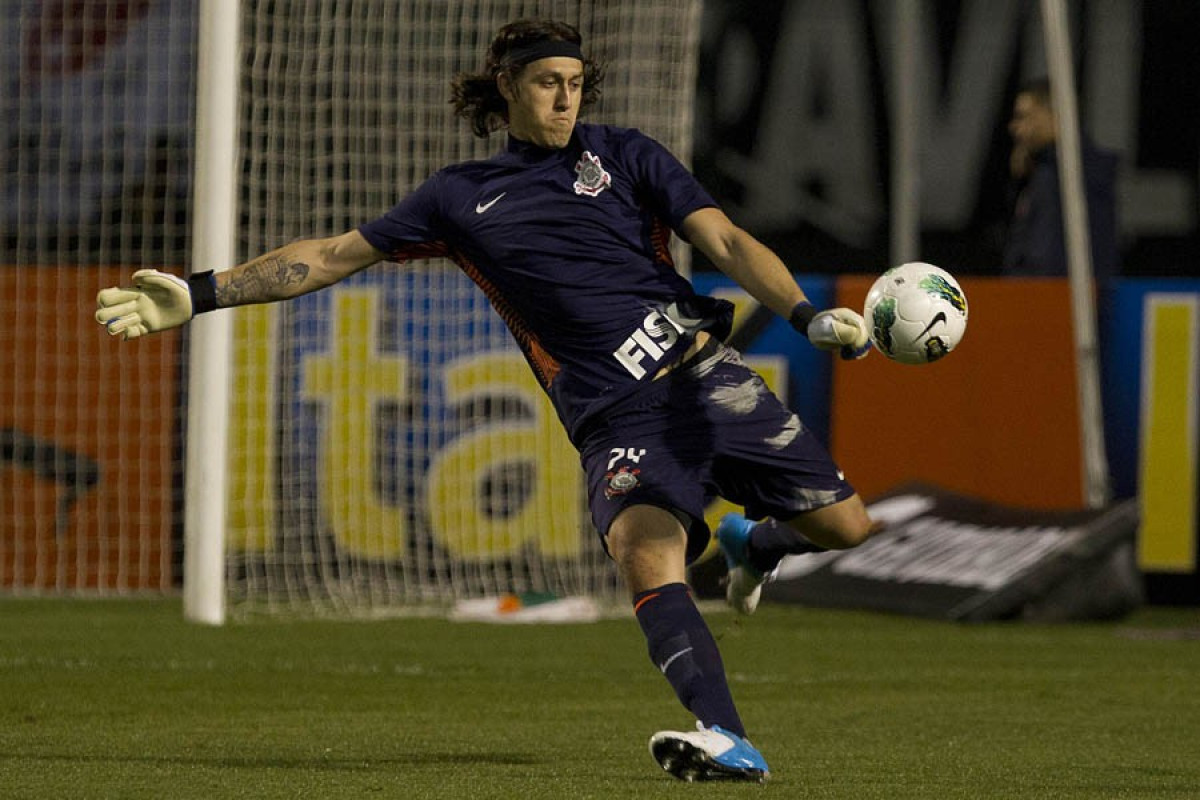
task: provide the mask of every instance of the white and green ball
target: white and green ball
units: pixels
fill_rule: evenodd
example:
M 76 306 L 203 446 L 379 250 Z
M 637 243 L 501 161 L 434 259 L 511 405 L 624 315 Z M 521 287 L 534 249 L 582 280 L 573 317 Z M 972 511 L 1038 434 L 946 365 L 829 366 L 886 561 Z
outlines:
M 968 317 L 967 299 L 956 279 L 944 269 L 923 262 L 911 262 L 892 268 L 879 277 L 868 292 L 864 309 L 864 316 L 874 346 L 890 359 L 907 364 L 923 364 L 941 359 L 957 346 L 965 333 Z

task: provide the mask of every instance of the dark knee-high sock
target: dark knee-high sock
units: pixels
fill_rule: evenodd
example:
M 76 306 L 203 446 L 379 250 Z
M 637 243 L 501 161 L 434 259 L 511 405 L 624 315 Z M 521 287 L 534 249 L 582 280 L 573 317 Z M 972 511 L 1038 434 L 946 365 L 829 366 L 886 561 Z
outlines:
M 636 616 L 646 637 L 650 658 L 672 686 L 681 702 L 708 728 L 714 724 L 743 737 L 745 732 L 728 687 L 722 661 L 715 641 L 691 597 L 686 583 L 673 583 L 636 594 L 633 599 Z
M 814 544 L 786 524 L 781 524 L 772 518 L 767 518 L 754 526 L 751 530 L 747 550 L 747 557 L 751 565 L 761 573 L 765 574 L 774 569 L 785 555 L 826 552 L 826 548 Z

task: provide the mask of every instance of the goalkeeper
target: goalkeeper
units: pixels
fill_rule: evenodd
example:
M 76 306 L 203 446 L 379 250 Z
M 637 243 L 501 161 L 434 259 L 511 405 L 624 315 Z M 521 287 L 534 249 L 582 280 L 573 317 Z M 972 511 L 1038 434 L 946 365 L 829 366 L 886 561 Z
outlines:
M 503 27 L 491 43 L 482 72 L 455 77 L 452 102 L 479 137 L 507 128 L 505 148 L 490 159 L 451 165 L 435 173 L 382 217 L 335 237 L 294 242 L 227 271 L 194 273 L 186 280 L 150 269 L 135 273 L 132 287 L 101 290 L 96 320 L 126 339 L 183 325 L 196 315 L 222 308 L 289 299 L 327 287 L 381 260 L 448 256 L 476 282 L 510 330 L 578 450 L 587 476 L 591 516 L 629 591 L 652 660 L 699 723 L 696 731 L 663 731 L 650 738 L 651 753 L 663 768 L 681 779 L 765 779 L 769 767 L 750 742 L 730 694 L 718 648 L 685 585 L 685 567 L 704 550 L 711 536 L 702 512 L 716 494 L 745 507 L 748 519 L 731 514 L 716 532 L 730 569 L 727 600 L 743 614 L 755 610 L 762 582 L 784 554 L 854 546 L 867 539 L 873 527 L 862 502 L 814 435 L 722 341 L 731 330 L 732 305 L 701 295 L 675 271 L 667 245 L 673 229 L 760 302 L 784 317 L 815 346 L 854 359 L 869 349 L 865 321 L 851 309 L 815 310 L 778 256 L 730 221 L 703 187 L 664 147 L 636 130 L 579 123 L 578 114 L 598 99 L 603 67 L 582 54 L 580 34 L 568 24 L 524 19 Z

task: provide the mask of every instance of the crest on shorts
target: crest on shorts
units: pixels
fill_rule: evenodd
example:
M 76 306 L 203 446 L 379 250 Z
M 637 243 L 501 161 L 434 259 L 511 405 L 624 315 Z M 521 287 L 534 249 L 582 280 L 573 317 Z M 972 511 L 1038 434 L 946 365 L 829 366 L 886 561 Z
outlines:
M 614 497 L 627 494 L 640 484 L 639 474 L 640 470 L 623 466 L 617 470 L 606 473 L 605 477 L 608 481 L 608 486 L 604 489 L 607 500 Z
M 594 197 L 611 185 L 611 176 L 602 166 L 599 158 L 589 151 L 585 151 L 575 166 L 577 178 L 573 186 L 575 193 Z

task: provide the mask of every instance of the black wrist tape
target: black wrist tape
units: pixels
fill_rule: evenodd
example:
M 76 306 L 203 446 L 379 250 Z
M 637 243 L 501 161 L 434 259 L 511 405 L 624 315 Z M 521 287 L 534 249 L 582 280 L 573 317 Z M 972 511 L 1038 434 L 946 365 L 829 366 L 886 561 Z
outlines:
M 799 333 L 807 337 L 807 329 L 809 324 L 816 315 L 817 311 L 812 304 L 806 301 L 802 301 L 793 308 L 790 315 L 789 320 L 790 325 Z
M 193 274 L 187 278 L 187 282 L 191 296 L 193 311 L 193 316 L 217 309 L 216 290 L 214 272 L 211 270 Z

